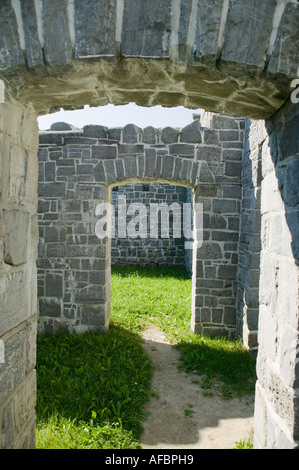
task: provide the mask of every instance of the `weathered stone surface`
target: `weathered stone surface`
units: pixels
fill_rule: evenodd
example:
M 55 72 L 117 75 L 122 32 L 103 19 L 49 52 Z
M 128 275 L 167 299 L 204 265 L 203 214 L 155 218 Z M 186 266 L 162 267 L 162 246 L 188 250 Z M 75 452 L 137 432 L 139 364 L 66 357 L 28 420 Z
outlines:
M 45 295 L 48 297 L 55 297 L 59 298 L 62 297 L 63 293 L 63 279 L 61 275 L 59 274 L 53 273 L 48 273 L 46 274 L 45 283 L 46 288 L 45 291 Z
M 188 46 L 187 45 L 188 33 L 190 20 L 191 16 L 192 6 L 192 0 L 187 0 L 183 2 L 180 2 L 178 16 L 179 14 L 178 38 L 177 37 L 178 43 L 178 58 L 184 62 L 186 61 L 186 55 Z
M 123 142 L 126 143 L 138 143 L 139 141 L 139 136 L 141 135 L 142 131 L 139 127 L 133 124 L 129 124 L 125 126 L 123 130 Z
M 242 63 L 263 68 L 265 63 L 267 50 L 269 43 L 269 38 L 272 30 L 273 18 L 276 5 L 276 0 L 271 0 L 262 3 L 258 0 L 254 0 L 249 3 L 244 0 L 231 0 L 229 9 L 223 48 L 221 56 L 221 61 L 225 62 Z
M 172 155 L 178 155 L 185 158 L 194 158 L 194 155 L 195 149 L 193 145 L 186 144 L 182 143 L 177 143 L 179 144 L 170 144 L 169 146 L 169 150 Z
M 199 0 L 197 4 L 197 14 L 196 29 L 194 45 L 194 50 L 197 60 L 203 60 L 207 62 L 215 63 L 218 46 L 218 40 L 223 6 L 223 2 L 220 0 Z
M 151 144 L 155 144 L 157 140 L 157 129 L 151 126 L 149 126 L 143 129 L 143 136 L 142 141 L 145 143 Z
M 98 125 L 87 125 L 83 127 L 83 135 L 86 137 L 91 137 L 101 139 L 106 139 L 107 137 L 107 132 L 108 128 L 104 126 Z
M 290 76 L 298 76 L 299 50 L 299 35 L 298 31 L 299 13 L 299 4 L 289 2 L 286 6 L 279 28 L 278 34 L 276 40 L 269 64 L 267 69 L 269 73 L 284 73 Z
M 163 128 L 162 132 L 161 137 L 162 142 L 166 144 L 173 143 L 177 142 L 178 140 L 179 135 L 179 131 L 180 130 L 169 127 L 165 127 L 167 128 Z
M 43 27 L 45 44 L 44 45 L 44 51 L 45 59 L 50 66 L 62 66 L 67 64 L 70 62 L 72 54 L 72 48 L 68 20 L 68 4 L 66 0 L 43 0 Z
M 170 52 L 171 20 L 171 0 L 145 0 L 141 3 L 137 0 L 124 0 L 124 9 L 122 29 L 122 34 L 121 53 L 125 56 L 160 57 L 168 57 Z
M 28 308 L 28 299 L 30 298 L 30 294 L 28 291 L 28 280 L 26 274 L 20 271 L 21 272 L 12 273 L 1 277 L 1 284 L 0 297 L 1 309 L 0 313 L 1 317 L 0 328 L 0 335 L 4 334 L 11 329 L 15 327 L 27 319 L 29 315 Z
M 116 10 L 116 0 L 103 0 L 99 2 L 98 0 L 90 0 L 86 3 L 79 0 L 75 0 L 75 24 L 76 34 L 75 53 L 80 58 L 104 56 L 110 56 L 115 54 L 115 32 Z
M 30 213 L 18 210 L 4 210 L 4 215 L 3 219 L 4 223 L 4 259 L 5 263 L 16 266 L 26 263 L 27 259 L 27 248 L 29 232 Z
M 11 4 L 10 0 L 2 0 L 0 7 L 0 69 L 7 67 L 11 67 L 17 65 L 24 65 L 25 61 L 23 53 L 21 48 L 17 22 L 14 10 Z
M 44 316 L 55 317 L 59 317 L 61 314 L 61 302 L 59 299 L 55 298 L 40 298 L 39 301 L 39 315 Z
M 200 143 L 202 142 L 201 133 L 202 127 L 201 129 L 201 124 L 199 119 L 197 119 L 187 126 L 186 126 L 181 130 L 180 137 L 181 142 L 192 143 Z
M 50 130 L 55 131 L 68 131 L 72 130 L 72 129 L 71 125 L 65 122 L 56 122 L 51 125 Z
M 23 26 L 25 38 L 26 52 L 26 58 L 28 67 L 43 66 L 44 64 L 42 48 L 39 40 L 37 19 L 34 0 L 21 0 L 21 5 Z

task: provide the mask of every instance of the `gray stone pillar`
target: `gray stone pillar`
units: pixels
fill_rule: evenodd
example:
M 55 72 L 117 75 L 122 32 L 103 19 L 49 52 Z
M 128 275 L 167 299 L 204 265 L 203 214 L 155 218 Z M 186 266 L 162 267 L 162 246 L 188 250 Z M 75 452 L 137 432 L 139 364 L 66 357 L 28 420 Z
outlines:
M 36 212 L 37 204 L 37 164 L 38 132 L 36 116 L 21 106 L 14 103 L 6 102 L 0 104 L 0 449 L 31 448 L 35 446 L 35 404 L 36 396 L 35 361 L 37 305 L 36 276 L 36 266 L 38 233 Z

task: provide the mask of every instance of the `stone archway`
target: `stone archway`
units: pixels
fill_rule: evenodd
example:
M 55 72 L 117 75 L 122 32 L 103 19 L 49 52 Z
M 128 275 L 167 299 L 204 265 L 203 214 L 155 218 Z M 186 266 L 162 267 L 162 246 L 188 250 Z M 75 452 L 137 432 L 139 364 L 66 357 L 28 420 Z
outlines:
M 37 208 L 37 162 L 38 136 L 36 116 L 62 107 L 75 109 L 86 104 L 96 106 L 108 103 L 121 104 L 131 101 L 141 105 L 185 106 L 267 121 L 265 126 L 260 121 L 251 125 L 248 151 L 252 157 L 257 153 L 262 163 L 261 203 L 262 225 L 261 319 L 259 327 L 260 349 L 258 363 L 255 440 L 256 447 L 293 448 L 298 447 L 298 329 L 298 110 L 297 100 L 289 101 L 298 72 L 298 28 L 299 6 L 295 0 L 268 0 L 262 4 L 257 1 L 216 0 L 212 2 L 203 0 L 145 0 L 140 4 L 137 0 L 91 1 L 54 0 L 32 1 L 2 0 L 0 8 L 0 99 L 1 204 L 0 247 L 1 343 L 5 348 L 5 364 L 0 364 L 1 379 L 6 385 L 0 393 L 1 448 L 34 447 L 35 343 L 37 308 L 36 304 Z M 289 288 L 287 305 L 284 301 L 285 288 Z M 267 260 L 271 261 L 271 270 L 266 269 Z

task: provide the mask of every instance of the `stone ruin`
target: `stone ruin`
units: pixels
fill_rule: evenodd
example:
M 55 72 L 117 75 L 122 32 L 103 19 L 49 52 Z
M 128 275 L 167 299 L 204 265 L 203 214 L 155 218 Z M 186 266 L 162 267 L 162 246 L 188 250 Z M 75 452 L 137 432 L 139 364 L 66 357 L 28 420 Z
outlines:
M 63 108 L 78 109 L 85 105 L 96 106 L 134 102 L 142 106 L 182 106 L 209 111 L 212 120 L 221 113 L 234 119 L 238 116 L 245 117 L 244 129 L 215 129 L 212 124 L 202 122 L 201 139 L 193 143 L 179 141 L 167 144 L 167 154 L 160 154 L 149 142 L 127 143 L 105 135 L 103 142 L 97 137 L 73 136 L 68 139 L 91 139 L 87 153 L 91 163 L 75 166 L 92 178 L 86 186 L 69 181 L 67 173 L 52 184 L 56 189 L 55 198 L 62 197 L 64 206 L 58 214 L 67 226 L 73 196 L 87 203 L 85 227 L 96 222 L 91 203 L 104 197 L 103 191 L 129 181 L 154 180 L 174 184 L 179 180 L 192 190 L 196 201 L 204 203 L 209 241 L 195 252 L 193 269 L 194 281 L 198 287 L 193 305 L 192 326 L 198 332 L 221 328 L 227 333 L 238 332 L 249 347 L 258 343 L 255 407 L 254 447 L 258 449 L 298 448 L 299 436 L 298 389 L 299 299 L 298 295 L 299 223 L 299 172 L 298 41 L 299 3 L 294 0 L 212 0 L 100 0 L 2 0 L 0 6 L 0 357 L 0 402 L 1 448 L 35 448 L 35 404 L 36 388 L 35 365 L 36 335 L 40 300 L 51 303 L 53 282 L 61 284 L 55 267 L 36 265 L 41 213 L 37 214 L 38 199 L 48 198 L 49 181 L 38 183 L 39 142 L 37 116 Z M 103 284 L 83 280 L 75 294 L 65 282 L 56 319 L 65 320 L 64 305 L 68 303 L 68 323 L 84 331 L 91 327 L 108 328 L 109 271 L 110 251 L 107 246 L 98 247 L 92 243 L 93 232 L 88 232 L 86 249 L 100 265 L 91 267 L 85 259 L 83 245 L 70 244 L 71 236 L 85 236 L 81 233 L 66 233 L 62 243 L 69 258 L 62 257 L 61 276 L 101 271 Z M 55 144 L 44 144 L 44 179 L 57 172 L 62 150 L 69 151 L 63 136 Z M 243 153 L 240 161 L 229 161 L 233 148 L 225 149 L 225 133 L 245 133 Z M 222 292 L 226 284 L 229 301 L 236 300 L 234 313 L 231 305 L 224 305 Z M 232 186 L 224 184 L 228 177 L 241 197 L 232 197 Z M 216 134 L 219 139 L 214 151 L 207 155 L 209 149 Z M 45 290 L 38 302 L 37 283 L 38 274 L 41 288 Z M 76 318 L 72 305 L 81 306 L 80 318 Z M 238 234 L 238 241 L 222 240 L 233 233 Z M 64 237 L 55 227 L 50 236 Z M 44 214 L 51 215 L 50 207 L 46 201 Z M 72 256 L 80 246 L 82 251 L 79 257 Z M 215 229 L 215 218 L 224 225 Z M 230 244 L 230 250 L 223 251 L 224 244 Z M 54 202 L 52 216 L 58 215 Z M 65 259 L 73 266 L 66 270 Z M 92 157 L 91 146 L 97 153 Z

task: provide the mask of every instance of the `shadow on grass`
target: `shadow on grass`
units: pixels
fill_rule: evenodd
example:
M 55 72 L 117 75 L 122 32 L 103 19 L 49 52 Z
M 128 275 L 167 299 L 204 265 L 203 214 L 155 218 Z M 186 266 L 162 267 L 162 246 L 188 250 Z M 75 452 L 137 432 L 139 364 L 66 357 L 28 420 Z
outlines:
M 192 342 L 188 342 L 182 341 L 176 346 L 180 353 L 180 368 L 187 372 L 199 374 L 205 377 L 206 388 L 210 388 L 213 379 L 222 381 L 222 391 L 224 398 L 230 398 L 233 396 L 241 397 L 247 395 L 253 394 L 255 390 L 256 375 L 255 370 L 255 362 L 252 356 L 243 346 L 241 342 L 232 342 L 220 338 L 198 337 Z
M 81 335 L 67 335 L 39 336 L 37 346 L 37 421 L 43 421 L 54 415 L 89 423 L 92 417 L 95 425 L 101 425 L 118 422 L 127 430 L 132 432 L 134 438 L 138 439 L 142 431 L 143 408 L 149 397 L 150 384 L 152 373 L 149 357 L 145 353 L 141 345 L 139 336 L 112 324 L 110 330 L 104 335 L 85 334 Z

